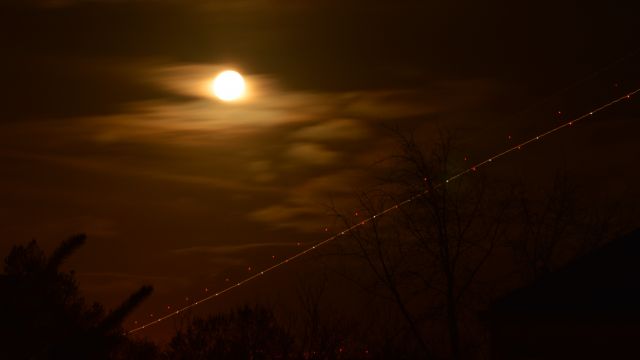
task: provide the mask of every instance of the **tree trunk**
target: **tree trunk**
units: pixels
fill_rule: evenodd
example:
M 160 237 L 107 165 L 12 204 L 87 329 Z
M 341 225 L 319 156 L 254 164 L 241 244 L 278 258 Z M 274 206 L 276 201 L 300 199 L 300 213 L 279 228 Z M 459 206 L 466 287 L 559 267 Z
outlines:
M 456 301 L 454 290 L 454 280 L 452 276 L 448 276 L 447 285 L 447 319 L 448 325 L 451 356 L 452 360 L 459 360 L 460 358 L 459 332 Z

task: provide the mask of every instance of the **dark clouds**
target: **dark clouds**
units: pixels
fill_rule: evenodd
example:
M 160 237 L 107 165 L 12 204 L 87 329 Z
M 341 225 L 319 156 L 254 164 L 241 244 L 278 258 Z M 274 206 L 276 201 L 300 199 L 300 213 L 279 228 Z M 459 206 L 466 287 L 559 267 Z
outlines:
M 637 28 L 632 5 L 622 2 L 604 7 L 588 2 L 549 2 L 513 3 L 496 1 L 453 4 L 421 1 L 380 2 L 340 1 L 287 2 L 249 1 L 242 2 L 154 1 L 79 1 L 56 7 L 4 10 L 2 18 L 3 48 L 13 55 L 3 58 L 3 68 L 9 71 L 8 86 L 3 88 L 14 107 L 2 107 L 12 116 L 26 116 L 31 108 L 34 116 L 97 113 L 112 111 L 124 102 L 162 96 L 160 90 L 146 85 L 135 65 L 148 59 L 187 63 L 236 63 L 255 73 L 277 74 L 279 80 L 288 87 L 317 90 L 347 90 L 397 87 L 421 88 L 435 80 L 486 77 L 528 81 L 531 87 L 546 87 L 553 76 L 560 83 L 624 54 Z M 72 108 L 61 105 L 72 99 L 78 103 Z M 64 91 L 57 88 L 64 83 Z

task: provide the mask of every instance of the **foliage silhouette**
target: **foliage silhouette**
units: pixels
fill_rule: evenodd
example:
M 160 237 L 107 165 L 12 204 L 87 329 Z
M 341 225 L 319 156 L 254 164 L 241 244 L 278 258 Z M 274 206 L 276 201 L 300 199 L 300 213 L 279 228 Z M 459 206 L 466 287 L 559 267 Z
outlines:
M 171 341 L 167 354 L 168 358 L 174 360 L 225 359 L 249 359 L 253 360 L 268 359 L 283 359 L 292 358 L 290 353 L 294 338 L 277 322 L 273 313 L 269 310 L 260 306 L 253 307 L 245 306 L 226 314 L 221 314 L 204 318 L 195 318 L 184 331 L 178 331 Z
M 110 359 L 115 354 L 122 356 L 125 344 L 127 349 L 137 348 L 123 334 L 120 325 L 125 316 L 151 294 L 152 288 L 145 285 L 114 311 L 107 314 L 102 306 L 96 302 L 88 306 L 80 294 L 73 272 L 62 272 L 60 267 L 66 259 L 78 250 L 86 242 L 86 235 L 80 234 L 71 237 L 55 249 L 51 256 L 47 257 L 34 240 L 26 245 L 14 246 L 5 260 L 4 273 L 0 275 L 0 319 L 0 358 L 7 359 Z

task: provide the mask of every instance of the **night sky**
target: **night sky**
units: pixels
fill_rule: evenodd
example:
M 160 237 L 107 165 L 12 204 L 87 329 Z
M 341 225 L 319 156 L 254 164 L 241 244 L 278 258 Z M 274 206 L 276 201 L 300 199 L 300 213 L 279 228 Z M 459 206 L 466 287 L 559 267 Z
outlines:
M 0 90 L 0 253 L 6 254 L 12 245 L 36 238 L 47 251 L 71 234 L 86 232 L 89 243 L 66 266 L 76 270 L 85 297 L 113 306 L 142 284 L 153 284 L 156 292 L 137 312 L 138 319 L 204 294 L 202 290 L 223 288 L 227 277 L 239 279 L 256 269 L 301 250 L 299 246 L 326 238 L 325 226 L 336 232 L 339 228 L 326 209 L 332 201 L 345 210 L 354 207 L 354 194 L 374 183 L 371 167 L 396 150 L 387 128 L 394 125 L 415 133 L 427 146 L 441 128 L 455 132 L 460 153 L 476 162 L 640 87 L 639 9 L 632 1 L 429 1 L 103 0 L 14 0 L 0 4 L 1 83 Z M 492 165 L 486 173 L 518 176 L 541 184 L 562 168 L 599 204 L 614 198 L 623 209 L 640 200 L 638 162 L 639 156 L 640 102 L 632 99 Z M 205 313 L 294 288 L 308 260 L 303 259 L 196 311 Z M 247 96 L 236 102 L 220 102 L 206 88 L 217 72 L 230 68 L 241 72 L 247 81 Z

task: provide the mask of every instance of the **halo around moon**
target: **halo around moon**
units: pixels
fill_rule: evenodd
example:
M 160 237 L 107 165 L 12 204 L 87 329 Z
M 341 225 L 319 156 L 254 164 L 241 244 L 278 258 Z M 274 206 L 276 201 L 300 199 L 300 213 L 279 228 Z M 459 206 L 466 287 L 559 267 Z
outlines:
M 211 90 L 216 97 L 223 101 L 233 101 L 239 99 L 244 95 L 246 86 L 243 76 L 234 70 L 227 70 L 218 74 L 213 81 L 211 85 Z

